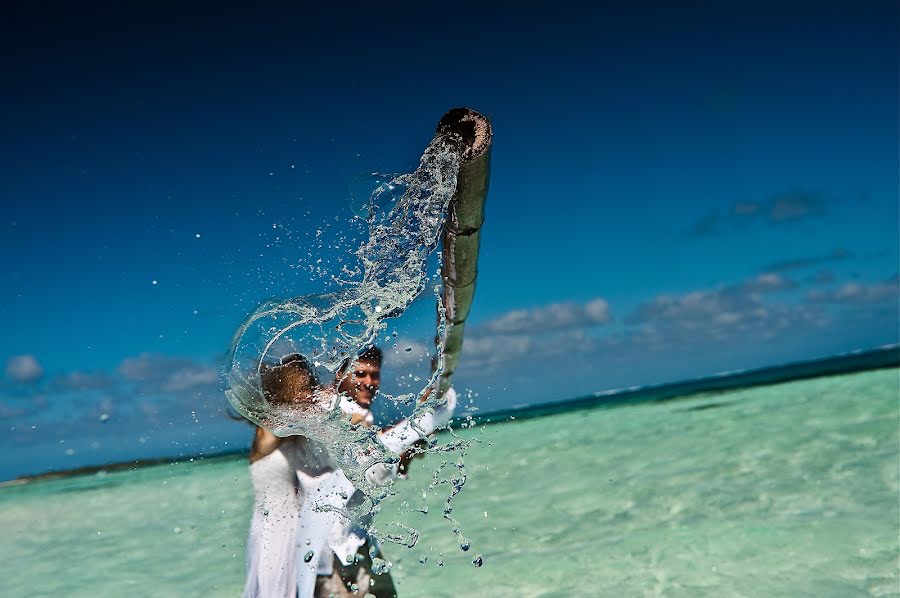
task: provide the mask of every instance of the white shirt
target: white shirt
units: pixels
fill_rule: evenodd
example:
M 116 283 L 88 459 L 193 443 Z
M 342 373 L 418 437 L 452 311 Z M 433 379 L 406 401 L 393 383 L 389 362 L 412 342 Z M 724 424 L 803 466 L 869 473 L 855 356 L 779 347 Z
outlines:
M 444 396 L 445 402 L 436 408 L 427 410 L 413 420 L 406 419 L 378 434 L 379 441 L 390 451 L 398 455 L 406 450 L 420 439 L 425 438 L 437 429 L 446 425 L 452 417 L 457 401 L 457 396 L 454 388 L 449 388 Z M 323 444 L 298 435 L 298 478 L 302 487 L 318 486 L 319 482 L 313 478 L 324 477 L 335 471 L 340 471 Z M 333 553 L 346 565 L 350 564 L 359 547 L 365 543 L 367 537 L 345 518 L 337 517 L 328 541 Z M 370 484 L 378 486 L 390 484 L 397 476 L 398 468 L 396 464 L 378 463 L 368 468 L 364 474 Z M 344 414 L 362 416 L 365 422 L 371 425 L 374 419 L 370 410 L 361 406 L 344 395 L 340 395 L 339 407 Z M 333 569 L 330 554 L 322 553 L 317 571 L 318 575 L 330 575 Z M 302 543 L 307 541 L 301 533 L 298 537 L 298 554 L 303 551 Z M 308 516 L 301 513 L 301 525 L 305 516 L 316 517 L 310 512 Z M 304 514 L 308 510 L 304 504 Z

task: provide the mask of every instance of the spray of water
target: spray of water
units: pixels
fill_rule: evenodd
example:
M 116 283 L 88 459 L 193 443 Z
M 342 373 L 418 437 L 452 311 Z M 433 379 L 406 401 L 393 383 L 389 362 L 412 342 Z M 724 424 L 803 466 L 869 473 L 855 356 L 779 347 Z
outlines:
M 364 474 L 376 465 L 397 463 L 398 457 L 378 442 L 375 429 L 351 425 L 332 399 L 334 388 L 320 388 L 318 401 L 297 406 L 268 402 L 262 390 L 262 375 L 266 367 L 277 364 L 286 355 L 298 353 L 306 358 L 320 381 L 332 381 L 346 360 L 360 354 L 387 327 L 386 320 L 400 316 L 426 286 L 427 257 L 436 247 L 448 205 L 455 190 L 460 161 L 460 139 L 451 133 L 436 137 L 427 148 L 414 172 L 380 180 L 367 205 L 369 237 L 355 252 L 362 267 L 362 279 L 332 293 L 310 295 L 263 303 L 238 329 L 232 342 L 227 397 L 234 408 L 249 420 L 281 436 L 299 434 L 321 442 L 357 489 L 364 491 L 365 500 L 352 511 L 341 512 L 357 522 L 377 512 L 379 503 L 391 493 L 389 487 L 372 484 Z M 394 523 L 403 533 L 378 535 L 370 521 L 367 527 L 383 541 L 414 545 L 419 533 L 401 523 Z M 439 342 L 436 369 L 428 383 L 403 401 L 423 399 L 443 371 Z M 438 452 L 465 451 L 459 439 L 439 446 L 433 439 L 425 451 Z M 440 398 L 435 391 L 425 400 L 417 401 L 413 418 L 433 408 Z M 465 476 L 442 480 L 436 471 L 434 483 L 450 482 L 454 488 L 446 504 L 460 489 Z M 451 522 L 462 546 L 468 547 L 449 511 L 444 514 Z M 439 337 L 446 330 L 440 308 Z

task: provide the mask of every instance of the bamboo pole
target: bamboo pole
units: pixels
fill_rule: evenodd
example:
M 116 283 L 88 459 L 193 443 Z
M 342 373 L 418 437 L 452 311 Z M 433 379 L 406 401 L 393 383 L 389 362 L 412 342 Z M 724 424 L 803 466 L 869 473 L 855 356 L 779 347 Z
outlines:
M 488 189 L 492 135 L 492 128 L 487 118 L 475 111 L 467 108 L 455 108 L 446 113 L 438 123 L 437 134 L 454 133 L 461 138 L 463 146 L 456 190 L 449 206 L 442 236 L 443 252 L 442 256 L 443 300 L 447 328 L 443 346 L 444 366 L 440 382 L 440 394 L 444 393 L 449 386 L 461 355 L 465 325 L 474 297 L 480 239 L 480 231 L 484 221 L 484 204 Z

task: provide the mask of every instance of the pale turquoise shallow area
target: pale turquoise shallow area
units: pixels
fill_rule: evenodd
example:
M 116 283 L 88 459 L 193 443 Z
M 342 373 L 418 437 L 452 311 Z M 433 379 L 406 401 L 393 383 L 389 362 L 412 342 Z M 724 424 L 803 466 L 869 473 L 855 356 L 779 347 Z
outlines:
M 473 545 L 469 552 L 460 551 L 441 513 L 440 495 L 421 496 L 435 462 L 418 462 L 409 481 L 398 483 L 399 495 L 378 519 L 384 523 L 397 516 L 423 531 L 418 547 L 385 546 L 401 596 L 836 596 L 899 596 L 900 449 L 897 369 L 873 372 L 790 383 L 654 404 L 575 412 L 467 430 L 464 435 L 481 441 L 466 455 L 468 482 L 453 511 Z M 245 460 L 229 458 L 44 482 L 0 490 L 0 577 L 3 596 L 239 596 L 243 579 L 243 549 L 251 501 Z M 479 569 L 470 562 L 479 553 L 485 562 Z M 415 510 L 428 504 L 427 516 Z

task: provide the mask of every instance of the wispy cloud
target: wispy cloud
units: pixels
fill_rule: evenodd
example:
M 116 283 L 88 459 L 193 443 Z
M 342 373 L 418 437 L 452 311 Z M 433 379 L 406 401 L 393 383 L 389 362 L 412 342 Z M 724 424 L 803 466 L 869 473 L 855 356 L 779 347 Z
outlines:
M 825 214 L 828 201 L 822 194 L 801 190 L 792 190 L 772 197 L 760 206 L 760 210 L 771 223 L 778 223 L 804 219 Z
M 889 303 L 896 304 L 900 296 L 900 278 L 896 275 L 884 281 L 872 283 L 866 283 L 848 282 L 834 289 L 815 289 L 810 291 L 807 296 L 808 300 L 812 303 L 829 303 L 847 305 L 869 305 Z
M 776 274 L 763 274 L 736 284 L 710 290 L 699 290 L 680 295 L 662 294 L 640 305 L 624 319 L 627 324 L 649 324 L 670 323 L 693 329 L 699 325 L 720 324 L 731 324 L 752 319 L 767 317 L 768 312 L 761 298 L 762 294 L 791 288 L 795 286 L 794 282 Z
M 796 282 L 777 273 L 764 273 L 733 284 L 714 289 L 704 289 L 678 295 L 661 294 L 639 305 L 623 319 L 624 327 L 609 331 L 597 324 L 610 322 L 609 307 L 605 300 L 597 300 L 592 311 L 591 303 L 556 305 L 507 312 L 469 331 L 463 354 L 463 366 L 479 371 L 492 370 L 512 361 L 544 359 L 576 354 L 613 353 L 630 347 L 629 351 L 685 347 L 734 339 L 744 339 L 751 333 L 767 339 L 791 327 L 822 325 L 827 318 L 820 309 L 804 305 L 791 305 L 768 299 L 769 295 L 796 288 Z
M 736 230 L 758 223 L 777 225 L 805 220 L 826 214 L 829 206 L 835 200 L 823 194 L 801 189 L 792 189 L 761 200 L 743 200 L 734 202 L 727 210 L 721 212 L 714 210 L 707 212 L 685 231 L 687 237 L 704 237 L 716 235 L 729 229 Z
M 52 437 L 73 438 L 122 434 L 144 434 L 158 428 L 223 420 L 226 406 L 219 369 L 211 363 L 187 358 L 145 353 L 124 359 L 115 372 L 92 372 L 74 371 L 59 375 L 38 384 L 10 386 L 0 402 L 0 417 L 38 425 Z M 30 436 L 20 436 L 17 440 L 24 441 Z M 25 430 L 30 429 L 30 425 L 16 427 Z
M 495 381 L 509 375 L 516 363 L 528 370 L 517 369 L 514 377 L 533 376 L 533 364 L 550 364 L 559 369 L 604 367 L 608 371 L 620 364 L 642 362 L 650 355 L 665 356 L 665 360 L 683 360 L 691 355 L 712 357 L 722 350 L 760 351 L 785 344 L 794 347 L 803 339 L 824 338 L 825 333 L 847 335 L 855 325 L 874 330 L 877 322 L 895 322 L 898 299 L 898 277 L 871 284 L 852 283 L 802 294 L 797 280 L 778 272 L 765 272 L 730 284 L 680 293 L 661 293 L 638 304 L 621 318 L 616 326 L 596 324 L 611 322 L 609 305 L 604 299 L 592 316 L 587 315 L 587 304 L 551 305 L 507 312 L 467 331 L 460 371 L 477 378 Z M 816 276 L 819 285 L 827 285 L 834 275 L 821 270 Z
M 776 273 L 767 272 L 733 286 L 725 286 L 723 290 L 726 293 L 766 293 L 791 289 L 797 286 L 794 281 Z
M 26 414 L 26 410 L 20 407 L 9 405 L 4 402 L 0 401 L 0 420 L 4 420 L 9 419 L 20 417 Z
M 829 253 L 821 255 L 809 256 L 795 258 L 776 261 L 764 266 L 761 270 L 768 272 L 781 272 L 811 268 L 834 262 L 846 260 L 854 255 L 849 250 L 842 248 L 837 248 Z
M 126 358 L 120 365 L 117 371 L 122 378 L 131 382 L 138 383 L 142 390 L 156 390 L 164 392 L 176 392 L 188 390 L 193 388 L 218 384 L 220 380 L 220 372 L 212 366 L 189 359 L 149 353 L 143 353 L 135 357 Z
M 584 302 L 560 302 L 524 309 L 510 310 L 467 331 L 462 359 L 464 366 L 482 371 L 492 369 L 502 364 L 522 357 L 543 358 L 563 354 L 574 346 L 586 346 L 592 342 L 590 331 L 609 323 L 612 319 L 609 304 L 604 298 L 598 297 Z
M 75 391 L 108 390 L 114 388 L 119 382 L 115 376 L 104 372 L 96 372 L 72 371 L 58 376 L 53 379 L 50 384 L 51 389 L 58 391 Z
M 699 290 L 679 295 L 662 294 L 636 308 L 624 321 L 636 327 L 628 334 L 633 341 L 661 348 L 667 346 L 676 347 L 708 342 L 720 342 L 732 339 L 747 339 L 751 334 L 763 338 L 771 338 L 786 329 L 802 325 L 824 325 L 827 321 L 826 314 L 807 306 L 766 300 L 765 294 L 794 288 L 795 282 L 775 274 L 765 274 L 736 284 L 714 289 Z

